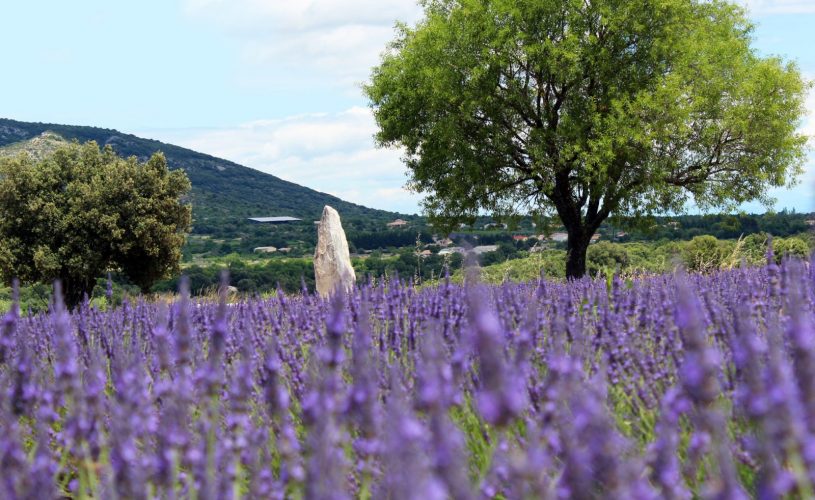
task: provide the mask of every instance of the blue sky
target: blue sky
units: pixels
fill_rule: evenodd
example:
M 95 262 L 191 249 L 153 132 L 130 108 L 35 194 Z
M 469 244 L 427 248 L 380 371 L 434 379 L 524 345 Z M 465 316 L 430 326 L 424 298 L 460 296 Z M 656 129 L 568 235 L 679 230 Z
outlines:
M 0 46 L 4 47 L 4 74 L 0 81 L 0 116 L 21 120 L 110 127 L 213 154 L 346 199 L 372 207 L 416 213 L 419 197 L 402 189 L 407 176 L 398 151 L 375 149 L 372 138 L 376 128 L 359 89 L 393 32 L 394 21 L 415 22 L 422 12 L 413 0 L 143 0 L 138 2 L 31 0 L 5 3 L 0 12 Z M 748 6 L 757 25 L 755 44 L 761 52 L 795 60 L 808 79 L 815 79 L 815 0 L 739 0 Z M 799 187 L 774 191 L 778 208 L 815 211 L 815 153 L 811 155 Z M 815 118 L 808 118 L 801 126 L 806 133 L 815 135 Z M 815 114 L 815 95 L 807 101 L 811 114 Z M 764 211 L 760 205 L 745 205 L 747 211 Z

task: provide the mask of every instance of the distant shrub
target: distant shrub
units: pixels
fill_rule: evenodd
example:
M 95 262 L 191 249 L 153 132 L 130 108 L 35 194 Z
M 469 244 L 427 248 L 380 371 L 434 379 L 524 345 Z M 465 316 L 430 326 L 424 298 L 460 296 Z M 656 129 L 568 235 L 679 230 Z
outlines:
M 236 286 L 240 292 L 248 293 L 252 293 L 258 291 L 258 286 L 256 282 L 252 279 L 244 278 L 237 282 Z
M 809 257 L 811 251 L 807 242 L 798 237 L 791 237 L 787 238 L 774 240 L 773 245 L 775 257 L 779 264 L 784 257 L 791 257 L 804 259 Z
M 719 270 L 729 252 L 727 247 L 715 237 L 707 235 L 695 236 L 691 241 L 686 244 L 682 254 L 684 263 L 689 271 L 707 273 Z
M 599 242 L 590 246 L 587 252 L 587 271 L 589 275 L 593 277 L 599 274 L 610 272 L 619 272 L 623 270 L 628 266 L 629 258 L 626 248 L 622 245 L 609 242 Z

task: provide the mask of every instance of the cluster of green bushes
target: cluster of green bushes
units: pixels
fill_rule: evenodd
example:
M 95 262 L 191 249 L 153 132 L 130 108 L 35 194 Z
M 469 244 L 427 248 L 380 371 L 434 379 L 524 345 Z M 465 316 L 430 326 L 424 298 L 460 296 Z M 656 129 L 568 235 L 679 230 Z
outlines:
M 304 284 L 308 290 L 314 290 L 314 273 L 311 258 L 285 258 L 269 260 L 261 264 L 251 264 L 234 255 L 219 265 L 200 266 L 195 265 L 185 268 L 183 274 L 189 279 L 191 294 L 196 295 L 207 295 L 218 289 L 222 270 L 228 270 L 231 285 L 236 287 L 240 293 L 249 295 L 267 293 L 279 288 L 288 293 L 300 292 Z M 180 276 L 172 279 L 160 281 L 151 290 L 156 293 L 175 292 L 178 288 Z
M 698 236 L 689 241 L 633 242 L 625 243 L 599 242 L 590 246 L 587 258 L 587 270 L 592 277 L 616 274 L 631 275 L 668 272 L 680 265 L 693 272 L 709 272 L 742 264 L 758 265 L 766 261 L 768 235 L 754 234 L 737 240 L 721 240 L 709 235 Z M 189 279 L 192 293 L 199 296 L 214 293 L 219 285 L 221 272 L 225 269 L 230 272 L 230 283 L 243 295 L 266 294 L 279 288 L 288 293 L 298 293 L 304 284 L 309 291 L 314 289 L 313 263 L 310 258 L 275 258 L 251 263 L 235 253 L 207 266 L 192 265 L 183 270 Z M 438 255 L 439 248 L 431 246 L 432 255 L 418 256 L 415 248 L 404 248 L 389 256 L 377 251 L 365 258 L 353 259 L 353 264 L 359 281 L 397 276 L 418 283 L 432 284 L 442 278 L 448 268 L 454 281 L 461 282 L 464 276 L 464 257 L 458 253 Z M 562 279 L 565 275 L 565 250 L 553 247 L 533 254 L 522 249 L 529 242 L 498 243 L 498 250 L 480 255 L 481 279 L 491 283 L 528 280 L 542 276 L 552 279 Z M 136 297 L 140 291 L 123 275 L 112 275 L 112 294 L 109 301 L 106 278 L 99 278 L 90 298 L 95 305 L 120 304 L 125 297 Z M 806 258 L 815 246 L 812 235 L 805 234 L 786 238 L 772 238 L 775 260 L 780 261 L 784 255 Z M 21 310 L 34 312 L 47 310 L 51 297 L 51 285 L 38 284 L 20 288 Z M 159 281 L 151 290 L 156 293 L 176 293 L 180 277 Z M 0 307 L 8 307 L 12 299 L 12 290 L 0 287 Z
M 721 269 L 739 266 L 743 262 L 748 265 L 757 265 L 765 262 L 770 238 L 768 234 L 756 233 L 739 239 L 731 240 L 722 240 L 710 235 L 696 236 L 689 241 L 646 243 L 619 243 L 601 242 L 590 246 L 587 257 L 587 268 L 590 275 L 605 274 L 610 272 L 631 273 L 657 273 L 670 271 L 680 264 L 689 271 L 706 273 Z M 808 257 L 813 248 L 812 238 L 806 234 L 784 238 L 772 238 L 775 259 L 779 262 L 786 255 L 802 258 Z
M 239 293 L 248 295 L 269 293 L 279 288 L 290 293 L 299 292 L 304 287 L 313 292 L 315 284 L 312 259 L 308 258 L 276 258 L 257 263 L 250 263 L 238 256 L 233 254 L 212 264 L 203 266 L 193 265 L 184 269 L 184 273 L 189 279 L 192 295 L 205 295 L 213 293 L 219 287 L 222 269 L 229 271 L 231 285 L 236 287 Z M 419 282 L 443 276 L 448 265 L 451 271 L 462 267 L 463 258 L 460 254 L 419 256 L 414 249 L 405 248 L 393 255 L 384 255 L 378 251 L 366 258 L 356 258 L 352 261 L 359 281 L 375 278 L 399 276 L 404 279 Z M 152 291 L 158 293 L 171 293 L 177 290 L 180 277 L 161 281 L 154 286 Z
M 463 256 L 457 253 L 442 255 L 436 253 L 426 256 L 417 255 L 415 250 L 403 249 L 393 256 L 385 257 L 379 252 L 375 252 L 365 259 L 355 259 L 354 263 L 355 271 L 359 280 L 374 278 L 399 276 L 403 278 L 419 282 L 436 279 L 444 275 L 448 267 L 451 272 L 462 267 L 463 263 Z
M 735 240 L 721 240 L 709 235 L 698 236 L 688 241 L 633 242 L 627 243 L 599 242 L 589 247 L 587 258 L 587 272 L 591 277 L 606 276 L 615 273 L 625 275 L 654 274 L 674 271 L 679 265 L 692 272 L 708 273 L 720 269 L 736 267 L 743 263 L 747 265 L 759 265 L 766 262 L 769 238 L 767 234 L 755 234 Z M 481 280 L 492 283 L 499 283 L 508 280 L 520 281 L 534 279 L 540 276 L 561 280 L 565 275 L 565 251 L 561 248 L 552 248 L 517 259 L 511 259 L 492 265 L 486 265 L 481 268 Z M 796 236 L 772 239 L 774 257 L 778 263 L 786 256 L 807 258 L 815 247 L 815 241 L 809 233 Z M 454 281 L 461 281 L 465 273 L 460 270 L 453 274 Z
M 757 265 L 765 262 L 769 235 L 759 233 L 735 240 L 721 240 L 709 235 L 698 236 L 688 241 L 673 241 L 617 243 L 602 241 L 590 246 L 587 257 L 587 272 L 593 277 L 617 273 L 625 275 L 652 274 L 670 272 L 680 265 L 689 271 L 707 273 L 718 269 L 739 266 L 743 262 L 748 265 Z M 244 294 L 268 293 L 279 287 L 287 292 L 301 291 L 304 282 L 309 291 L 314 289 L 313 265 L 310 258 L 276 258 L 257 264 L 251 264 L 237 255 L 232 255 L 210 266 L 190 266 L 184 271 L 190 280 L 192 292 L 197 295 L 210 293 L 218 287 L 221 269 L 229 269 L 231 284 Z M 376 278 L 397 276 L 418 283 L 432 283 L 444 276 L 446 268 L 450 270 L 454 280 L 463 280 L 464 257 L 458 253 L 438 255 L 438 247 L 428 246 L 432 253 L 424 256 L 418 255 L 415 247 L 404 247 L 389 255 L 376 251 L 367 257 L 352 260 L 359 281 Z M 565 275 L 566 250 L 558 247 L 530 253 L 524 249 L 531 243 L 527 242 L 499 242 L 497 251 L 482 254 L 478 257 L 483 279 L 488 282 L 529 280 L 542 276 L 561 280 Z M 785 238 L 772 238 L 775 258 L 779 260 L 785 255 L 807 257 L 815 245 L 811 236 L 806 234 Z M 152 289 L 156 292 L 171 292 L 177 289 L 178 278 L 161 282 Z
M 141 292 L 140 288 L 132 283 L 122 273 L 114 273 L 109 284 L 107 278 L 98 278 L 92 291 L 87 295 L 91 304 L 102 309 L 109 305 L 117 306 L 122 304 L 125 298 L 136 298 Z M 53 284 L 37 283 L 20 287 L 18 292 L 20 311 L 25 314 L 42 312 L 48 310 L 52 301 Z M 13 301 L 13 287 L 0 287 L 0 310 L 6 311 L 10 308 Z

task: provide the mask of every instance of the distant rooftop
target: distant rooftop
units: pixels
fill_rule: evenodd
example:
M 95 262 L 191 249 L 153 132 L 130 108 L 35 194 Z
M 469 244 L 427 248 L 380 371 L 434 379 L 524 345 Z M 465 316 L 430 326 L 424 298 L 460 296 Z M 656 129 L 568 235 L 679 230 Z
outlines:
M 493 252 L 498 250 L 498 245 L 483 245 L 472 248 L 471 252 L 476 253 L 474 254 L 480 255 L 486 253 Z
M 388 223 L 387 224 L 388 227 L 398 227 L 407 225 L 409 223 L 406 221 L 401 219 L 397 219 L 393 221 Z
M 277 216 L 273 217 L 255 217 L 247 219 L 254 222 L 263 223 L 280 223 L 300 221 L 303 219 L 301 219 L 288 216 Z

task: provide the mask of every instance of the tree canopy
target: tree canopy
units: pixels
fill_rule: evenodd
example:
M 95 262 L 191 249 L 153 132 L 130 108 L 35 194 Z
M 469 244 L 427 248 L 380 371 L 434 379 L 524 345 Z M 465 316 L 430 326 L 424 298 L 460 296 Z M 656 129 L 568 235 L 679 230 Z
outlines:
M 67 304 L 74 306 L 93 288 L 96 278 L 110 270 L 119 269 L 145 292 L 158 279 L 179 271 L 182 246 L 191 221 L 191 207 L 183 201 L 191 186 L 183 171 L 169 171 L 164 156 L 158 152 L 142 164 L 135 157 L 121 158 L 109 146 L 101 150 L 94 141 L 85 144 L 73 143 L 62 147 L 38 162 L 26 154 L 10 158 L 0 158 L 0 275 L 7 284 L 16 277 L 25 283 L 61 280 Z
M 609 215 L 635 216 L 682 211 L 690 201 L 702 209 L 730 209 L 744 201 L 757 200 L 770 205 L 769 188 L 793 183 L 802 170 L 807 137 L 797 132 L 808 86 L 793 63 L 759 55 L 751 45 L 752 26 L 742 8 L 722 0 L 426 0 L 424 18 L 414 27 L 402 25 L 365 88 L 379 127 L 377 138 L 381 146 L 402 147 L 410 175 L 408 186 L 425 195 L 424 208 L 434 221 L 451 226 L 485 211 L 501 216 L 522 213 L 556 213 L 568 231 L 567 276 L 584 275 L 586 250 L 593 233 Z

